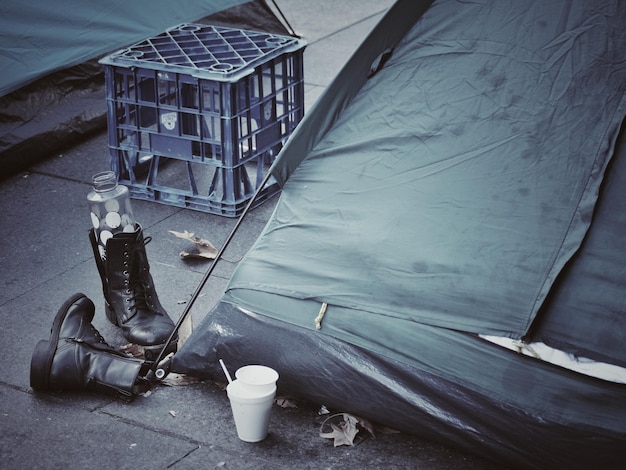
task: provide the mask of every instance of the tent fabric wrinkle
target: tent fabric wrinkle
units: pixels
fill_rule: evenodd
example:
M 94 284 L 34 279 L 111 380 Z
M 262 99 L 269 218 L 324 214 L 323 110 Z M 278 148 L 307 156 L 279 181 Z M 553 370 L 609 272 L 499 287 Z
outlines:
M 573 354 L 626 367 L 626 352 L 623 347 L 626 335 L 625 315 L 626 293 L 623 288 L 626 277 L 626 256 L 622 240 L 626 227 L 626 202 L 623 196 L 623 189 L 626 182 L 626 163 L 623 156 L 626 150 L 624 122 L 616 143 L 616 156 L 610 163 L 593 216 L 592 223 L 578 253 L 559 275 L 546 302 L 542 307 L 531 335 L 534 340 L 541 341 L 557 349 L 563 349 Z M 571 328 L 572 320 L 576 319 L 576 328 Z
M 314 104 L 303 120 L 306 124 L 299 125 L 290 137 L 291 144 L 281 151 L 270 170 L 279 184 L 283 185 L 302 160 L 339 117 L 342 111 L 350 102 L 358 90 L 369 77 L 372 65 L 382 53 L 394 47 L 412 25 L 433 2 L 433 0 L 398 0 L 393 7 L 378 24 L 349 59 L 329 86 L 327 90 Z
M 460 6 L 454 2 L 437 2 L 399 45 L 383 69 L 370 79 L 285 184 L 282 202 L 257 247 L 234 275 L 225 298 L 236 303 L 238 290 L 252 287 L 302 299 L 314 299 L 387 317 L 400 318 L 463 331 L 520 338 L 526 335 L 556 276 L 579 247 L 589 225 L 604 168 L 612 155 L 614 139 L 626 109 L 619 83 L 611 75 L 596 83 L 581 80 L 603 59 L 585 53 L 556 93 L 554 83 L 546 81 L 541 61 L 531 67 L 510 55 L 520 46 L 507 38 L 520 36 L 519 23 L 510 22 L 513 34 L 484 38 L 489 15 L 473 30 L 470 14 L 483 15 L 483 9 L 467 8 L 465 35 L 474 37 L 475 54 L 463 43 L 446 42 L 446 53 L 441 55 L 438 41 L 428 36 L 440 33 L 439 11 L 451 19 Z M 551 36 L 539 35 L 525 48 L 533 46 L 532 55 L 550 63 L 555 62 Z M 496 38 L 502 53 L 480 61 L 485 43 L 489 52 Z M 256 276 L 257 263 L 285 275 Z M 603 107 L 597 105 L 598 90 L 608 88 Z M 566 90 L 581 86 L 590 91 L 567 94 Z M 586 22 L 585 9 L 578 9 L 579 21 Z M 568 36 L 567 31 L 553 31 L 559 36 Z M 583 34 L 598 36 L 586 27 Z M 282 247 L 280 256 L 271 247 Z M 463 71 L 451 75 L 443 70 Z

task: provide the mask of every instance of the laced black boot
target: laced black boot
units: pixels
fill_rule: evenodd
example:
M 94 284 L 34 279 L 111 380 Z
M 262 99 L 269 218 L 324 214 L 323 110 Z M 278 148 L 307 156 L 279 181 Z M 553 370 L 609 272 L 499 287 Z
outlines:
M 120 327 L 125 338 L 130 342 L 142 347 L 146 360 L 154 360 L 162 349 L 175 327 L 172 321 L 160 303 L 150 271 L 145 246 L 151 238 L 144 239 L 141 227 L 138 223 L 134 233 L 118 233 L 106 241 L 105 254 L 106 258 L 103 260 L 98 250 L 94 229 L 88 231 L 98 269 L 102 282 L 107 318 L 115 325 Z M 166 353 L 176 351 L 176 336 L 167 347 Z
M 42 340 L 37 344 L 31 360 L 30 375 L 30 386 L 36 390 L 60 391 L 65 390 L 102 392 L 129 399 L 149 388 L 149 382 L 142 377 L 148 372 L 147 363 L 139 359 L 133 358 L 119 352 L 107 344 L 91 322 L 95 311 L 93 302 L 83 294 L 78 293 L 69 298 L 59 310 L 54 320 L 49 340 Z

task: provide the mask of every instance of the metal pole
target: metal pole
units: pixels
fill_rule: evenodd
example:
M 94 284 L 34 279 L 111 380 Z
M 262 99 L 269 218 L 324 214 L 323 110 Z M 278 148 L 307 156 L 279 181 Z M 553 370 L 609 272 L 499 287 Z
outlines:
M 158 366 L 164 358 L 167 347 L 177 334 L 182 324 L 188 316 L 193 305 L 197 299 L 224 252 L 232 240 L 236 232 L 255 201 L 271 177 L 271 171 L 268 171 L 266 175 L 250 200 L 231 231 L 226 240 L 216 255 L 212 263 L 204 275 L 189 301 L 186 305 L 176 324 L 174 329 L 168 338 L 163 347 L 150 369 L 158 380 L 164 378 L 167 372 Z

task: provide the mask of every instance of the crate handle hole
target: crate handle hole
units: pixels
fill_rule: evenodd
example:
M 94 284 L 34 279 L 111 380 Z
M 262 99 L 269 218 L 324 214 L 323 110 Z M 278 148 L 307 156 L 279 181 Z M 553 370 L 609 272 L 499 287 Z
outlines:
M 122 54 L 125 56 L 130 58 L 134 58 L 138 59 L 143 57 L 144 53 L 143 51 L 135 50 L 127 50 Z
M 200 30 L 200 26 L 196 25 L 184 25 L 178 28 L 181 31 L 185 31 L 192 32 Z
M 226 72 L 231 70 L 235 67 L 231 64 L 227 63 L 217 63 L 219 64 L 214 64 L 209 67 L 211 70 L 219 72 Z
M 278 45 L 285 44 L 283 43 L 287 42 L 287 38 L 281 37 L 274 36 L 270 37 L 265 40 L 268 45 L 274 45 L 272 46 Z

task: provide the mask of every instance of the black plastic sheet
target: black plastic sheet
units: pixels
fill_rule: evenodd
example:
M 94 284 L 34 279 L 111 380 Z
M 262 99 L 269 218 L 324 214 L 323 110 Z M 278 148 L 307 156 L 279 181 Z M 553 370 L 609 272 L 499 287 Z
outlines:
M 443 361 L 457 361 L 457 366 L 477 375 L 466 380 L 447 380 L 438 375 L 336 339 L 328 335 L 265 317 L 221 302 L 195 330 L 182 349 L 173 358 L 172 371 L 224 381 L 224 374 L 218 362 L 221 358 L 231 371 L 248 364 L 265 364 L 279 371 L 278 393 L 365 418 L 388 427 L 456 447 L 506 465 L 510 468 L 588 468 L 619 469 L 626 463 L 626 450 L 623 426 L 626 415 L 623 405 L 626 394 L 623 385 L 607 384 L 600 380 L 586 379 L 528 357 L 524 357 L 468 335 L 453 333 L 447 338 L 433 338 L 439 345 L 417 340 L 415 349 L 435 348 Z M 562 414 L 563 407 L 579 414 L 576 419 Z M 482 383 L 481 387 L 465 383 L 472 380 Z M 601 421 L 590 424 L 589 416 Z M 454 348 L 454 354 L 445 354 L 449 348 Z M 612 422 L 602 423 L 602 415 Z

